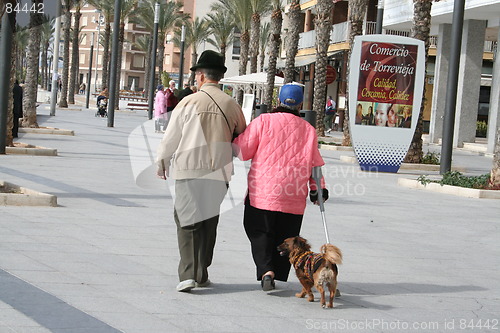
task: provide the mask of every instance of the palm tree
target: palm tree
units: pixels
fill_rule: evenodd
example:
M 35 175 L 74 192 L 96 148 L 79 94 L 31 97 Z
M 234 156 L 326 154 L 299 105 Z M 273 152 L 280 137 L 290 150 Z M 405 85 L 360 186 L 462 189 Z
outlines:
M 7 121 L 6 138 L 6 142 L 5 140 L 6 147 L 11 147 L 14 145 L 13 142 L 12 130 L 13 126 L 13 94 L 8 94 L 8 104 L 6 123 Z M 16 12 L 12 11 L 9 16 L 10 16 L 10 22 L 12 31 L 14 38 L 13 37 L 12 54 L 15 55 L 17 52 L 17 41 L 16 34 L 17 36 L 16 28 Z M 17 59 L 14 55 L 11 59 L 10 76 L 10 83 L 9 87 L 13 87 L 16 79 L 16 65 Z M 15 0 L 8 0 L 7 2 L 13 5 L 17 4 Z
M 500 187 L 500 128 L 498 128 L 497 131 L 495 148 L 494 152 L 493 165 L 490 178 L 490 185 L 496 187 L 496 188 Z
M 81 0 L 73 0 L 74 7 L 75 9 L 73 26 L 71 63 L 71 64 L 68 93 L 68 104 L 75 104 L 75 98 L 74 100 L 75 91 L 77 91 L 79 83 L 77 80 L 79 68 L 79 38 L 80 28 L 81 8 L 83 4 Z
M 71 14 L 70 10 L 71 4 L 71 0 L 62 0 L 63 22 L 63 28 L 62 26 L 64 43 L 63 44 L 63 60 L 62 81 L 62 85 L 61 94 L 59 102 L 59 107 L 68 107 L 68 102 L 67 98 L 68 94 L 69 64 L 70 60 L 69 59 L 70 54 L 69 51 L 70 40 L 71 18 Z
M 145 53 L 145 79 L 144 88 L 145 96 L 148 96 L 150 75 L 150 57 L 152 46 L 152 36 L 150 35 L 144 35 L 137 37 L 134 43 L 133 42 L 134 47 L 141 51 Z
M 250 56 L 250 73 L 257 73 L 258 62 L 260 34 L 261 19 L 261 15 L 267 14 L 271 8 L 272 3 L 267 0 L 249 0 L 252 12 L 251 22 L 250 27 L 250 46 L 249 50 Z
M 279 55 L 279 51 L 281 42 L 282 14 L 282 4 L 281 0 L 272 0 L 273 9 L 271 15 L 271 24 L 269 40 L 269 47 L 270 49 L 269 54 L 269 58 L 267 74 L 267 84 L 265 88 L 263 104 L 267 105 L 270 109 L 272 106 L 272 101 L 274 89 L 276 70 L 277 59 Z
M 43 21 L 43 14 L 36 12 L 32 12 L 30 15 L 28 53 L 27 60 L 28 64 L 26 76 L 26 82 L 23 97 L 23 116 L 22 127 L 38 127 L 36 115 L 37 83 L 38 69 L 40 49 L 40 26 Z M 39 9 L 39 4 L 43 4 L 43 0 L 33 0 L 33 4 Z
M 267 23 L 263 24 L 260 30 L 260 36 L 259 40 L 260 46 L 260 56 L 259 60 L 260 68 L 260 72 L 263 72 L 264 69 L 265 55 L 268 44 L 268 42 L 270 31 L 270 26 L 271 26 L 269 22 L 265 22 Z
M 54 20 L 49 17 L 48 15 L 43 15 L 43 23 L 41 27 L 41 52 L 42 50 L 41 57 L 41 83 L 42 89 L 47 89 L 48 75 L 48 53 L 50 45 L 51 38 L 53 34 L 54 30 Z
M 239 75 L 245 75 L 247 71 L 249 48 L 249 44 L 250 36 L 249 32 L 250 24 L 250 20 L 252 16 L 252 10 L 249 0 L 220 0 L 211 6 L 211 11 L 222 11 L 226 10 L 228 14 L 234 18 L 237 26 L 240 31 L 240 50 L 239 71 Z M 239 90 L 237 96 L 237 102 L 241 105 L 243 101 L 243 91 Z
M 197 62 L 198 54 L 197 47 L 200 43 L 208 38 L 210 34 L 210 31 L 208 27 L 209 23 L 204 18 L 202 19 L 196 17 L 194 21 L 189 22 L 185 27 L 185 47 L 191 47 L 191 66 L 194 66 Z M 176 31 L 178 32 L 174 38 L 174 45 L 180 45 L 180 31 Z M 194 85 L 195 72 L 191 71 L 190 77 L 188 81 L 190 85 Z
M 326 101 L 326 91 L 327 87 L 326 80 L 326 70 L 328 57 L 327 53 L 330 42 L 330 35 L 332 27 L 331 13 L 332 15 L 333 4 L 331 0 L 318 0 L 316 7 L 317 9 L 317 13 L 315 18 L 316 40 L 316 59 L 315 68 L 313 110 L 316 111 L 317 119 L 316 124 L 317 136 L 324 136 L 324 112 Z
M 180 26 L 187 21 L 189 15 L 181 12 L 184 3 L 177 1 L 170 1 L 168 2 L 161 2 L 160 7 L 158 27 L 158 37 L 157 64 L 159 72 L 158 80 L 161 84 L 161 74 L 163 71 L 163 62 L 167 33 L 172 31 L 175 27 Z M 141 2 L 135 14 L 131 19 L 131 21 L 145 26 L 147 30 L 153 33 L 154 25 L 154 15 L 156 0 L 146 0 Z
M 113 21 L 114 9 L 114 0 L 87 0 L 87 2 L 93 6 L 103 14 L 105 25 L 102 44 L 103 45 L 102 62 L 102 83 L 101 85 L 102 89 L 108 86 L 109 72 L 110 53 L 111 35 L 111 22 Z
M 217 48 L 218 51 L 223 55 L 225 61 L 226 52 L 227 48 L 230 44 L 234 37 L 234 29 L 236 25 L 233 17 L 228 14 L 227 11 L 216 11 L 208 14 L 207 16 L 207 20 L 209 28 L 209 32 L 213 35 L 213 39 L 211 38 L 207 39 L 207 43 L 208 42 Z
M 413 0 L 414 4 L 414 9 L 413 26 L 411 32 L 411 37 L 424 41 L 425 47 L 425 68 L 427 68 L 428 53 L 429 47 L 429 42 L 431 19 L 431 14 L 432 2 L 435 0 Z M 423 146 L 422 136 L 423 132 L 423 113 L 425 106 L 426 99 L 425 98 L 425 86 L 424 84 L 423 98 L 417 124 L 410 147 L 404 161 L 406 163 L 421 163 L 423 155 L 422 145 Z
M 15 52 L 13 49 L 13 53 L 16 61 L 15 62 L 16 77 L 20 82 L 25 80 L 26 51 L 29 39 L 29 29 L 23 29 L 18 25 L 16 25 L 16 29 L 13 37 L 15 48 Z
M 350 49 L 348 54 L 347 65 L 347 77 L 349 77 L 349 65 L 352 48 L 355 36 L 362 35 L 363 31 L 363 25 L 365 16 L 367 9 L 368 4 L 368 0 L 350 0 L 348 4 L 349 18 L 351 26 L 350 31 Z M 343 135 L 343 139 L 342 146 L 351 146 L 351 139 L 349 123 L 349 114 L 348 107 L 346 107 L 344 112 Z M 348 101 L 346 101 L 346 106 L 348 106 Z M 346 96 L 348 96 L 348 92 L 347 90 Z
M 119 42 L 118 53 L 117 70 L 116 83 L 115 87 L 118 87 L 117 92 L 115 95 L 115 109 L 119 109 L 119 95 L 121 76 L 121 67 L 123 52 L 123 47 L 125 40 L 125 22 L 133 15 L 135 10 L 137 6 L 138 0 L 122 0 L 121 8 L 121 12 L 119 30 Z
M 288 32 L 286 36 L 286 56 L 284 74 L 284 84 L 289 83 L 294 81 L 295 71 L 295 58 L 298 51 L 298 43 L 300 35 L 300 12 L 301 14 L 300 0 L 291 0 L 288 15 Z

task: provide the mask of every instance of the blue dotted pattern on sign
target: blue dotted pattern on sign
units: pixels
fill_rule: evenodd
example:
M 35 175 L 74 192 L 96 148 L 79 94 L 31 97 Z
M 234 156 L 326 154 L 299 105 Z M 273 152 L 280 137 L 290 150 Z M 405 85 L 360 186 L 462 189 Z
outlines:
M 408 147 L 397 144 L 393 144 L 378 142 L 359 142 L 355 147 L 355 152 L 360 166 L 362 170 L 367 171 L 392 172 L 396 173 L 401 165 L 408 151 Z

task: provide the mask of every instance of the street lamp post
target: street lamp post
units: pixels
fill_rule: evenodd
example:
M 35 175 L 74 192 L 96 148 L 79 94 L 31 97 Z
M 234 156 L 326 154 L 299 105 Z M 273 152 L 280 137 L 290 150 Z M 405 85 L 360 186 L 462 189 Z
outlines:
M 102 13 L 99 9 L 98 25 L 97 30 L 97 44 L 96 57 L 95 76 L 94 91 L 97 92 L 98 72 L 98 65 L 99 49 L 100 45 L 99 40 L 100 42 L 100 29 L 102 17 Z
M 92 32 L 91 44 L 90 49 L 90 53 L 89 68 L 87 84 L 88 86 L 86 90 L 86 107 L 87 109 L 89 108 L 89 104 L 91 85 L 92 69 L 93 59 L 94 39 L 94 32 Z
M 184 68 L 184 59 L 185 39 L 185 27 L 183 24 L 182 28 L 181 33 L 180 56 L 180 60 L 179 75 L 179 90 L 182 89 L 183 89 L 183 84 L 184 72 L 183 74 Z
M 465 0 L 455 0 L 454 5 L 452 27 L 451 38 L 451 51 L 449 65 L 445 106 L 445 115 L 443 129 L 441 156 L 440 174 L 443 174 L 451 170 L 451 165 L 453 145 L 453 141 L 457 94 L 458 81 L 461 51 L 462 32 L 464 20 Z
M 154 21 L 154 29 L 152 51 L 152 57 L 150 71 L 149 91 L 148 102 L 148 119 L 152 119 L 153 117 L 154 94 L 155 90 L 154 87 L 155 77 L 156 61 L 157 55 L 158 35 L 158 31 L 160 8 L 160 4 L 156 2 L 155 6 Z
M 386 0 L 378 0 L 377 11 L 376 31 L 376 34 L 382 34 L 383 19 L 384 7 L 384 1 Z
M 118 88 L 116 82 L 118 66 L 119 39 L 120 22 L 121 14 L 121 0 L 115 0 L 115 4 L 114 13 L 115 11 L 113 26 L 113 39 L 110 69 L 109 91 L 108 108 L 108 116 L 107 127 L 114 127 L 114 116 L 117 88 Z
M 60 0 L 57 0 L 56 9 L 55 31 L 54 42 L 54 47 L 53 64 L 52 79 L 50 111 L 50 116 L 55 116 L 55 110 L 57 99 L 57 93 L 59 89 L 58 85 L 59 73 L 58 75 L 59 59 L 59 48 L 60 40 L 61 18 L 61 4 Z

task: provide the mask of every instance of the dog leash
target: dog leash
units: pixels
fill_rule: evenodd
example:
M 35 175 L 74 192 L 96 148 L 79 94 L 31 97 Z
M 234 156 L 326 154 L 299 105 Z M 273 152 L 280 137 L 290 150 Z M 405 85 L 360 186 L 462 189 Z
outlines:
M 315 181 L 317 185 L 318 196 L 318 200 L 323 223 L 327 243 L 330 243 L 328 230 L 326 221 L 324 203 L 323 195 L 323 191 L 321 186 L 321 182 L 322 174 L 320 165 L 315 167 L 313 167 L 312 174 L 312 176 Z

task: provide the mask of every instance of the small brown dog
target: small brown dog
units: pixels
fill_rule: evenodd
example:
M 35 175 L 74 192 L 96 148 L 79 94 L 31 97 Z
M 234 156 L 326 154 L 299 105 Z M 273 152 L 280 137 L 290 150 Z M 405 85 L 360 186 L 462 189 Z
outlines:
M 313 253 L 310 249 L 311 247 L 305 239 L 299 236 L 288 238 L 277 248 L 281 256 L 288 255 L 290 262 L 294 267 L 298 278 L 303 287 L 301 292 L 296 294 L 296 297 L 303 298 L 307 293 L 309 302 L 314 302 L 314 296 L 311 289 L 313 285 L 320 292 L 321 298 L 320 302 L 323 307 L 332 308 L 337 285 L 338 265 L 342 264 L 342 254 L 339 248 L 331 244 L 324 244 L 321 248 L 321 253 Z M 328 287 L 330 294 L 328 305 L 326 305 L 324 284 Z

